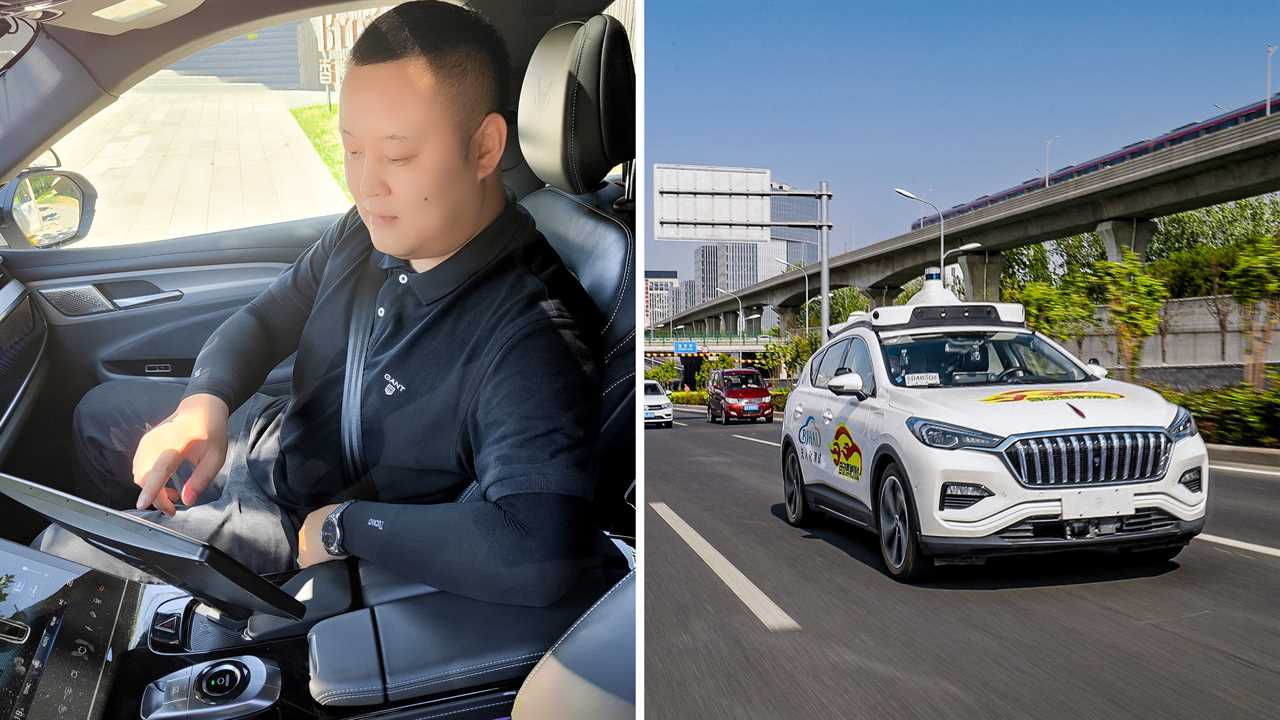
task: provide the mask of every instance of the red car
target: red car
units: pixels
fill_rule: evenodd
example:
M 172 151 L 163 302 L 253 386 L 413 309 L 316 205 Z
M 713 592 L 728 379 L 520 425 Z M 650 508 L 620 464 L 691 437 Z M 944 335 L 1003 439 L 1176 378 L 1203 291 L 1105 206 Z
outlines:
M 708 383 L 707 400 L 707 422 L 721 421 L 726 425 L 732 420 L 744 420 L 753 421 L 762 418 L 769 423 L 773 422 L 772 401 L 768 385 L 757 370 L 751 369 L 713 370 Z

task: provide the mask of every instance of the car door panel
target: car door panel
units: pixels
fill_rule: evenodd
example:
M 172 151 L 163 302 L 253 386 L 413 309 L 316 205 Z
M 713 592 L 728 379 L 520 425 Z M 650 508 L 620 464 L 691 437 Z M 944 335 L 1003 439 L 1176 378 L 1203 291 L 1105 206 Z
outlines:
M 0 430 L 10 451 L 0 455 L 0 469 L 64 489 L 69 486 L 72 413 L 81 396 L 96 384 L 115 378 L 150 378 L 157 382 L 186 382 L 194 360 L 207 338 L 224 320 L 262 292 L 297 256 L 317 241 L 337 217 L 331 216 L 178 239 L 112 247 L 75 247 L 58 251 L 26 250 L 0 251 L 4 272 L 13 278 L 8 285 L 27 291 L 33 309 L 47 328 L 45 353 L 37 365 L 45 380 L 42 388 L 35 382 L 18 399 L 27 412 L 20 422 L 9 421 Z M 273 370 L 260 390 L 276 394 L 288 393 L 292 370 L 292 356 Z M 79 302 L 98 306 L 90 313 L 58 294 L 79 288 Z M 145 301 L 131 304 L 128 299 L 141 297 Z

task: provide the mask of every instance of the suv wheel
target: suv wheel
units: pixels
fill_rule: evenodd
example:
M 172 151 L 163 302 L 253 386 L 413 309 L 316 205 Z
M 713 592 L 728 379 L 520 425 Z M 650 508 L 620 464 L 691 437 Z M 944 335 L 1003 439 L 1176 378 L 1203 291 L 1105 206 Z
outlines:
M 923 578 L 932 562 L 921 553 L 917 536 L 912 525 L 911 499 L 904 476 L 896 464 L 892 463 L 886 467 L 878 495 L 877 512 L 879 543 L 882 559 L 889 575 L 895 579 L 906 582 Z
M 792 526 L 803 527 L 810 525 L 811 514 L 806 506 L 803 478 L 801 465 L 795 448 L 789 445 L 784 458 L 783 469 L 784 509 L 786 521 Z

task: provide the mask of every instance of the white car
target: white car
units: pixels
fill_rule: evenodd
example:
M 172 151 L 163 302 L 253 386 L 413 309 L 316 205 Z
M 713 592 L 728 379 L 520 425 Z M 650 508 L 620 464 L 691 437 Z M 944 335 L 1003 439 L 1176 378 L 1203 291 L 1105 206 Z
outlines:
M 660 383 L 648 379 L 644 383 L 644 421 L 646 426 L 655 425 L 668 428 L 672 427 L 673 419 L 673 405 Z
M 782 430 L 785 516 L 792 525 L 804 525 L 817 510 L 877 533 L 884 563 L 891 577 L 916 579 L 939 559 L 967 563 L 987 556 L 1095 548 L 1123 550 L 1148 560 L 1171 559 L 1203 528 L 1208 494 L 1208 453 L 1189 412 L 1145 387 L 1106 379 L 1106 369 L 1079 361 L 1056 342 L 1026 327 L 1024 308 L 1017 304 L 961 302 L 942 285 L 935 267 L 929 270 L 924 288 L 909 304 L 854 314 L 808 362 L 787 402 Z

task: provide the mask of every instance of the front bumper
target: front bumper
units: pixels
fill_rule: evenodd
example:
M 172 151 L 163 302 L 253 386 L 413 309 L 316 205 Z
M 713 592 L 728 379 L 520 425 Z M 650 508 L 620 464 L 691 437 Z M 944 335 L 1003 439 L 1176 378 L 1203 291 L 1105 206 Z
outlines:
M 1177 520 L 1168 528 L 1154 531 L 1122 533 L 1111 535 L 1065 539 L 1036 539 L 1012 540 L 997 536 L 972 538 L 956 537 L 920 536 L 920 545 L 924 554 L 936 557 L 1018 555 L 1060 552 L 1091 549 L 1099 550 L 1110 549 L 1142 550 L 1185 544 L 1202 531 L 1205 519 L 1201 517 L 1193 520 Z
M 1062 518 L 1065 509 L 1063 495 L 1087 488 L 1078 485 L 1061 487 L 1027 487 L 1020 484 L 998 456 L 988 452 L 961 450 L 953 451 L 928 448 L 909 437 L 907 446 L 899 450 L 916 502 L 921 537 L 979 543 L 994 540 L 993 545 L 1003 547 L 999 537 L 1003 531 L 1024 522 Z M 1200 436 L 1176 443 L 1163 477 L 1145 482 L 1110 486 L 1109 489 L 1132 493 L 1133 509 L 1158 511 L 1177 521 L 1188 522 L 1204 519 L 1211 487 L 1207 451 Z M 941 489 L 948 482 L 977 484 L 986 487 L 993 494 L 965 508 L 943 508 Z M 1200 493 L 1177 483 L 1183 472 L 1196 467 L 1201 469 L 1202 481 Z M 1113 540 L 1122 544 L 1130 534 Z M 1037 543 L 1049 541 L 1037 537 Z M 1064 541 L 1077 544 L 1079 540 Z
M 772 416 L 773 412 L 772 404 L 768 401 L 762 401 L 757 407 L 756 411 L 747 411 L 742 406 L 736 407 L 726 404 L 724 406 L 724 412 L 727 417 L 741 419 L 754 419 Z
M 663 424 L 672 422 L 673 418 L 673 408 L 667 408 L 662 410 L 644 410 L 644 421 L 646 425 L 651 424 Z

